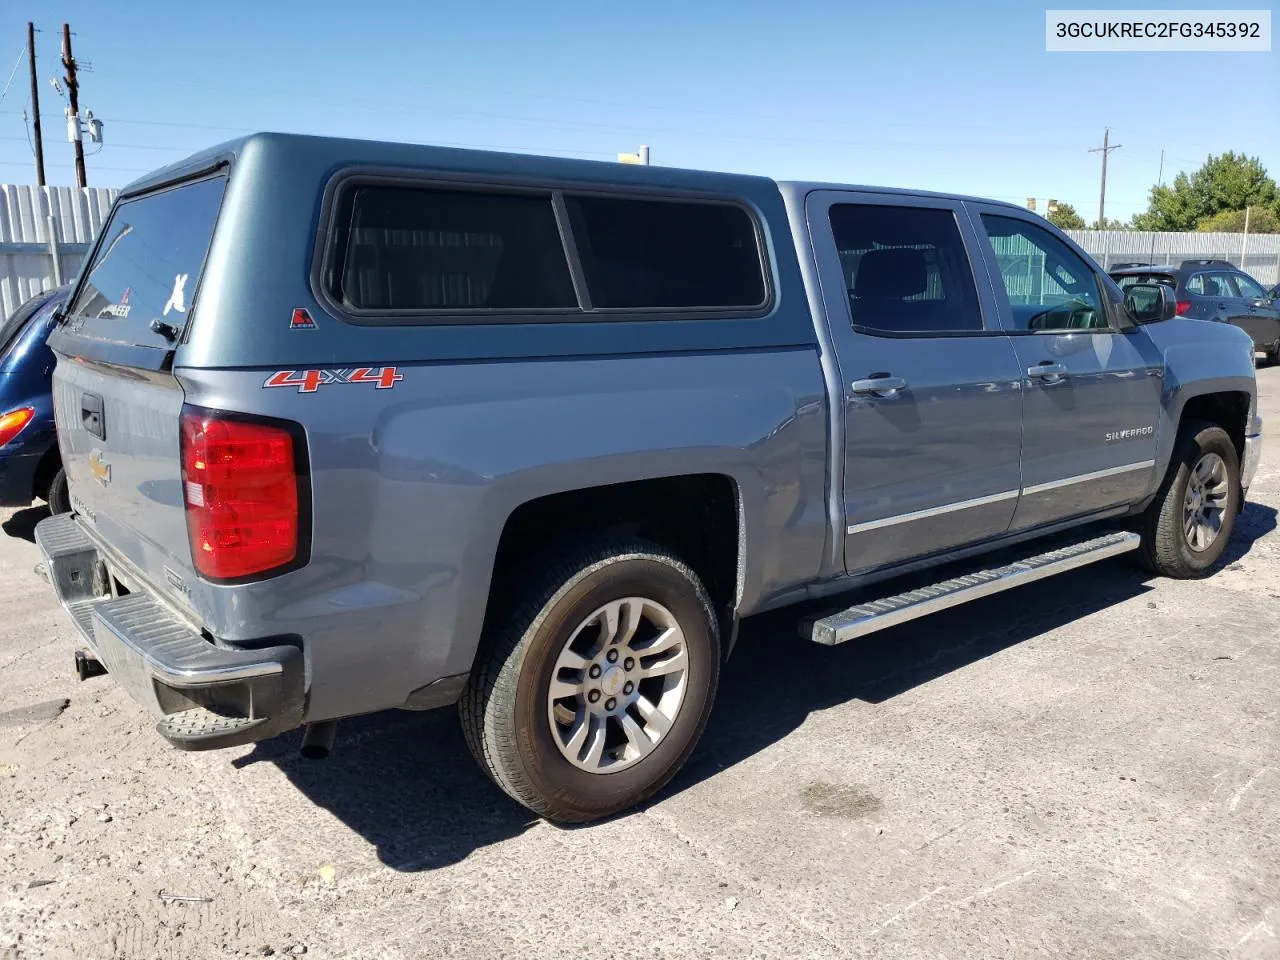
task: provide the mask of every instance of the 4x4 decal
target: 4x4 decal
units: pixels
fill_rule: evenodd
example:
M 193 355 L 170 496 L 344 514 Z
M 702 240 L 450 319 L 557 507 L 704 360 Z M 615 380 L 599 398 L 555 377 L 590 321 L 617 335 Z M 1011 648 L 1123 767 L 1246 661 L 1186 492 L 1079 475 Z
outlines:
M 374 383 L 376 389 L 391 389 L 404 377 L 397 372 L 396 366 L 386 367 L 366 367 L 331 370 L 326 369 L 296 370 L 281 370 L 274 373 L 263 383 L 263 388 L 280 387 L 296 387 L 299 393 L 314 393 L 324 384 Z

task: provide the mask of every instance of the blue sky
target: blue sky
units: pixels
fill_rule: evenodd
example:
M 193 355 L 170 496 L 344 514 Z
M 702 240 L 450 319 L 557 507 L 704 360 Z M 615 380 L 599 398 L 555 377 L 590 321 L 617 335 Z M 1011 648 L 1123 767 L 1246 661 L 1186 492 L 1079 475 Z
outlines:
M 642 3 L 572 2 L 262 0 L 207 2 L 9 0 L 0 21 L 0 81 L 6 80 L 24 41 L 26 20 L 36 19 L 46 167 L 52 184 L 74 183 L 61 102 L 47 80 L 57 72 L 61 23 L 71 22 L 76 57 L 93 65 L 82 77 L 81 104 L 106 122 L 106 146 L 87 160 L 90 185 L 117 185 L 201 147 L 260 129 L 474 146 L 606 160 L 646 142 L 656 164 L 759 173 L 781 179 L 818 179 L 963 192 L 1021 202 L 1027 195 L 1069 201 L 1089 220 L 1097 215 L 1100 143 L 1105 125 L 1122 148 L 1110 154 L 1107 214 L 1124 219 L 1143 208 L 1165 150 L 1165 179 L 1227 149 L 1258 155 L 1274 176 L 1280 176 L 1280 53 L 1093 54 L 1044 52 L 1044 4 L 993 2 L 975 10 L 950 2 L 651 0 Z M 21 114 L 29 94 L 23 63 L 0 104 L 0 183 L 34 183 L 30 149 Z M 1263 4 L 1200 2 L 1162 6 L 1234 9 Z

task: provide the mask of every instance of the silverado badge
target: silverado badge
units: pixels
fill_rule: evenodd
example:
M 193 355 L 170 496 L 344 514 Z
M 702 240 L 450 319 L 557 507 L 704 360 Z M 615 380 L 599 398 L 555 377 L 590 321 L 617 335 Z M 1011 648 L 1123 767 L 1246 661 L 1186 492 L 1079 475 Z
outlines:
M 111 465 L 105 461 L 101 452 L 97 450 L 93 450 L 88 459 L 89 467 L 94 479 L 105 486 L 110 482 L 111 476 Z

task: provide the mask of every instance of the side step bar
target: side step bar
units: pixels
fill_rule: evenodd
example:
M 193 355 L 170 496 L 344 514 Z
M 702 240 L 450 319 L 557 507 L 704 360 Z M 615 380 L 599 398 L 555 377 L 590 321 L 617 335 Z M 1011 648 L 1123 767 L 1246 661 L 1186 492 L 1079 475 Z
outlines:
M 960 576 L 893 596 L 857 605 L 814 622 L 810 639 L 822 645 L 835 645 L 970 601 L 1064 572 L 1135 549 L 1140 545 L 1140 535 L 1129 532 L 1115 532 L 1024 559 L 1007 565 Z

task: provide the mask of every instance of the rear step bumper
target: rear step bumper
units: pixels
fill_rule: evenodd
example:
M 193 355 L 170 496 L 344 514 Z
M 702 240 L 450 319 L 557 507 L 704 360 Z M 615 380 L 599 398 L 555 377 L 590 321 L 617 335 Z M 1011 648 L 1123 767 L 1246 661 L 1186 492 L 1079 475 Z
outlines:
M 857 605 L 812 623 L 811 639 L 819 644 L 832 645 L 854 639 L 973 600 L 1067 571 L 1138 548 L 1140 540 L 1139 534 L 1124 531 L 1111 533 L 1023 559 L 1007 565 L 966 574 L 893 596 Z
M 248 650 L 217 646 L 174 615 L 152 596 L 138 592 L 115 598 L 111 597 L 105 564 L 97 546 L 72 515 L 56 515 L 41 521 L 34 531 L 48 577 L 59 599 L 99 660 L 130 695 L 160 717 L 156 730 L 170 742 L 181 749 L 200 750 L 237 746 L 271 737 L 300 725 L 304 707 L 304 665 L 301 650 L 290 645 Z

